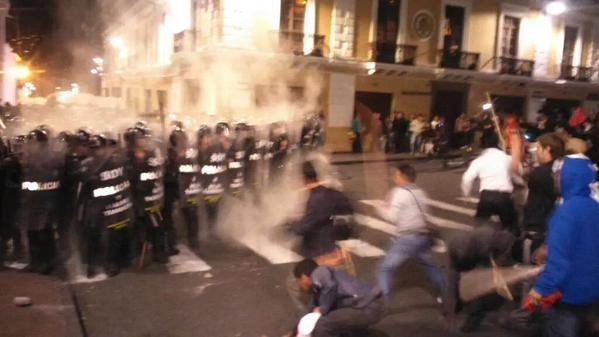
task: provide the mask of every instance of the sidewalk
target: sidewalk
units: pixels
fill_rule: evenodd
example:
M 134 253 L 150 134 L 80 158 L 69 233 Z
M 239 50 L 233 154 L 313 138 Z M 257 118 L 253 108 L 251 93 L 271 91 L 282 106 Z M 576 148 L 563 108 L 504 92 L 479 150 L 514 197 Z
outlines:
M 0 274 L 0 337 L 78 337 L 82 336 L 77 318 L 76 311 L 66 287 L 56 276 L 43 276 L 35 274 L 23 273 L 12 270 L 2 270 Z M 13 304 L 13 299 L 18 296 L 31 297 L 32 305 L 28 307 L 18 307 Z

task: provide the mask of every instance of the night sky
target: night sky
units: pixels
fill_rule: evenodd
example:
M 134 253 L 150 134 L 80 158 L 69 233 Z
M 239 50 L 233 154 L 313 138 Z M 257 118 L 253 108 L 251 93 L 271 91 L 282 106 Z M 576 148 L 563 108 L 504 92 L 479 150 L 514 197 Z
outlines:
M 96 0 L 11 0 L 10 18 L 7 19 L 7 39 L 15 52 L 33 69 L 45 71 L 41 85 L 49 87 L 60 86 L 74 81 L 83 82 L 89 80 L 89 73 L 91 58 L 102 53 L 102 25 L 100 11 Z

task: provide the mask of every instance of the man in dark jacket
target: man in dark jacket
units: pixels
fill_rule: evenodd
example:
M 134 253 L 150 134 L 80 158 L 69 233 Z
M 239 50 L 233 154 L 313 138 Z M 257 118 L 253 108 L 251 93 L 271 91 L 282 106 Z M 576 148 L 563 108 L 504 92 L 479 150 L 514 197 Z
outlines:
M 349 275 L 342 271 L 338 271 L 330 267 L 320 266 L 313 260 L 307 259 L 298 263 L 294 269 L 294 275 L 299 286 L 303 291 L 312 294 L 312 302 L 306 313 L 312 312 L 321 314 L 311 335 L 313 337 L 332 337 L 349 333 L 358 336 L 366 336 L 363 330 L 375 324 L 382 319 L 384 312 L 384 306 L 380 289 L 365 282 Z
M 528 178 L 528 187 L 529 191 L 524 211 L 523 225 L 526 236 L 531 244 L 534 248 L 545 241 L 546 222 L 554 207 L 558 194 L 554 181 L 553 167 L 556 159 L 560 159 L 564 154 L 564 144 L 560 137 L 552 133 L 547 133 L 539 137 L 537 141 L 537 159 L 540 165 L 531 172 Z M 525 258 L 525 262 L 528 262 L 529 258 Z
M 334 226 L 334 220 L 335 216 L 349 215 L 353 214 L 352 206 L 347 198 L 342 192 L 323 186 L 318 180 L 316 171 L 312 163 L 308 161 L 303 164 L 303 171 L 305 187 L 309 190 L 309 195 L 304 215 L 302 219 L 292 225 L 292 231 L 303 237 L 301 249 L 301 255 L 307 258 L 314 258 L 331 253 L 337 248 L 336 241 L 341 239 L 339 231 L 340 227 Z
M 590 184 L 596 181 L 596 169 L 588 158 L 581 156 L 565 157 L 560 174 L 559 188 L 564 201 L 556 210 L 549 222 L 549 228 L 547 241 L 548 253 L 546 265 L 524 303 L 540 304 L 544 298 L 557 292 L 561 292 L 561 301 L 549 311 L 545 327 L 545 336 L 550 337 L 558 336 L 567 337 L 589 336 L 584 331 L 584 321 L 591 308 L 592 303 L 596 302 L 599 298 L 599 246 L 596 241 L 599 236 L 599 224 L 597 218 L 599 211 L 599 203 L 591 198 Z
M 472 231 L 452 237 L 448 244 L 449 266 L 448 270 L 446 298 L 444 303 L 447 316 L 451 329 L 454 329 L 455 315 L 459 308 L 459 287 L 461 274 L 474 269 L 479 266 L 489 266 L 491 257 L 499 265 L 506 265 L 512 262 L 512 258 L 516 239 L 510 231 L 494 229 L 490 226 L 483 226 Z M 470 332 L 478 328 L 488 311 L 496 309 L 503 301 L 496 293 L 479 298 L 467 307 L 467 318 L 461 328 L 461 332 Z

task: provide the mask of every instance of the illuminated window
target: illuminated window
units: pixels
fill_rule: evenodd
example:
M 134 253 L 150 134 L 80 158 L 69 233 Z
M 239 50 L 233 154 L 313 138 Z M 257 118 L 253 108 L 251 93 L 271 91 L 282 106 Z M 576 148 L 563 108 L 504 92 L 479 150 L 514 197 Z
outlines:
M 569 26 L 566 26 L 564 33 L 564 42 L 563 51 L 562 64 L 567 65 L 573 65 L 576 45 L 577 40 L 578 36 L 578 28 Z
M 502 44 L 501 55 L 504 57 L 509 57 L 516 58 L 518 54 L 519 33 L 520 27 L 521 19 L 514 17 L 505 15 L 504 19 L 502 31 Z
M 302 32 L 303 34 L 304 28 L 304 24 L 306 8 L 307 0 L 282 0 L 281 5 L 281 14 L 280 29 L 284 31 Z

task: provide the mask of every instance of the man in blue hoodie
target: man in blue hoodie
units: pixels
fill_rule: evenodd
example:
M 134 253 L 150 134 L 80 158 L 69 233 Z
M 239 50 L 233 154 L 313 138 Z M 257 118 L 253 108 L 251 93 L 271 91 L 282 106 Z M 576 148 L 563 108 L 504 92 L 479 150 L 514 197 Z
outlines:
M 550 220 L 547 242 L 548 254 L 545 268 L 538 278 L 535 287 L 531 290 L 524 305 L 542 307 L 544 298 L 548 298 L 551 294 L 561 293 L 561 301 L 550 309 L 546 323 L 544 337 L 572 337 L 585 336 L 585 319 L 593 303 L 599 300 L 599 219 L 599 203 L 591 198 L 590 184 L 596 180 L 596 172 L 592 163 L 585 157 L 567 157 L 561 169 L 559 185 L 563 201 Z

